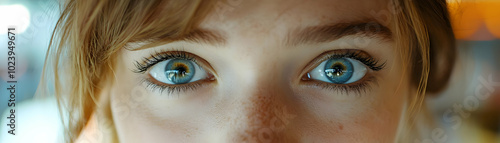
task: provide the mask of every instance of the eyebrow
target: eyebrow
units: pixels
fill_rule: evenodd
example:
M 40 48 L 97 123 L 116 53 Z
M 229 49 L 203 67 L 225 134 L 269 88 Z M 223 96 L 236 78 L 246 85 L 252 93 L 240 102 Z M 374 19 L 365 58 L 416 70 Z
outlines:
M 195 29 L 195 30 L 186 35 L 182 37 L 177 39 L 172 39 L 175 41 L 187 41 L 197 43 L 203 43 L 215 45 L 221 44 L 225 44 L 226 42 L 226 38 L 223 37 L 220 33 L 221 32 L 207 30 L 201 29 Z
M 136 42 L 132 42 L 127 44 L 127 49 L 132 51 L 145 49 L 154 47 L 174 42 L 179 41 L 184 41 L 196 43 L 204 43 L 214 45 L 222 45 L 226 43 L 226 38 L 222 37 L 224 36 L 219 33 L 220 32 L 201 29 L 194 29 L 194 30 L 185 35 L 173 38 L 168 38 L 156 40 L 152 40 L 152 39 Z
M 319 43 L 333 41 L 341 38 L 346 36 L 357 35 L 362 35 L 368 37 L 379 37 L 385 40 L 392 40 L 392 33 L 390 29 L 376 22 L 350 22 L 348 23 L 339 23 L 331 25 L 319 26 L 315 26 L 304 28 L 296 29 L 289 33 L 285 39 L 286 45 L 295 45 L 311 43 Z

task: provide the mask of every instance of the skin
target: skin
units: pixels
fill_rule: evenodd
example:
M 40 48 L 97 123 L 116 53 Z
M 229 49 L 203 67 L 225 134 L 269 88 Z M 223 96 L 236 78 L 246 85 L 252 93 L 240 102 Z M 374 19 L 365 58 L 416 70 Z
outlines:
M 290 45 L 283 42 L 298 29 L 347 22 L 363 21 L 383 23 L 370 15 L 371 10 L 376 12 L 387 9 L 388 0 L 359 0 L 343 1 L 339 0 L 317 1 L 290 0 L 286 1 L 261 1 L 256 2 L 245 1 L 227 6 L 231 7 L 230 11 L 223 13 L 215 11 L 208 15 L 200 25 L 200 29 L 215 31 L 223 36 L 225 43 L 220 44 L 186 41 L 179 41 L 156 47 L 132 51 L 124 49 L 119 52 L 114 69 L 114 80 L 103 83 L 100 103 L 110 106 L 115 131 L 120 142 L 394 142 L 404 114 L 406 99 L 410 94 L 409 77 L 405 73 L 395 42 L 382 36 L 349 35 L 332 41 L 314 42 Z M 134 73 L 130 70 L 135 68 L 134 63 L 158 51 L 179 51 L 189 52 L 203 59 L 207 65 L 200 65 L 209 73 L 214 75 L 214 79 L 194 89 L 170 94 L 148 88 L 140 81 L 148 77 L 147 72 L 143 74 Z M 325 52 L 339 49 L 351 49 L 362 50 L 381 62 L 385 62 L 385 67 L 379 71 L 370 71 L 366 74 L 375 78 L 358 91 L 343 91 L 308 84 L 301 80 L 302 76 L 316 66 L 313 60 Z M 80 139 L 99 132 L 98 118 L 93 116 L 81 135 Z M 390 31 L 394 31 L 392 23 L 386 26 Z

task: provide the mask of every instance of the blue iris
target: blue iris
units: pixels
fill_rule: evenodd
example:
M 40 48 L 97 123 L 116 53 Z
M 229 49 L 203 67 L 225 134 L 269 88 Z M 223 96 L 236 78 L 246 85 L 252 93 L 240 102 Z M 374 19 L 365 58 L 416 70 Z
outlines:
M 346 82 L 352 77 L 353 73 L 353 66 L 351 62 L 345 58 L 332 58 L 327 61 L 324 68 L 326 77 L 333 83 L 338 84 L 342 84 Z
M 168 80 L 175 84 L 182 84 L 187 83 L 193 78 L 195 73 L 195 69 L 193 63 L 189 60 L 177 59 L 173 59 L 168 62 L 165 67 L 165 74 Z

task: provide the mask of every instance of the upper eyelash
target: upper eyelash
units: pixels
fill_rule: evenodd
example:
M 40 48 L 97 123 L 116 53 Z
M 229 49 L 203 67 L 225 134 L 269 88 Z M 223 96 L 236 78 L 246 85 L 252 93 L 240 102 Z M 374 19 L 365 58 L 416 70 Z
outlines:
M 361 51 L 355 50 L 346 50 L 344 53 L 340 54 L 332 54 L 327 57 L 327 59 L 336 58 L 349 58 L 357 60 L 361 62 L 367 66 L 371 69 L 375 71 L 378 71 L 384 68 L 386 63 L 384 62 L 380 64 L 378 60 L 374 58 L 370 57 L 362 56 L 360 55 Z
M 142 62 L 136 61 L 135 64 L 136 69 L 132 71 L 134 72 L 137 73 L 144 73 L 151 67 L 160 62 L 170 59 L 174 59 L 176 58 L 181 59 L 190 60 L 196 63 L 196 61 L 194 57 L 192 55 L 182 51 L 174 51 L 172 52 L 155 52 L 155 53 L 150 55 L 149 58 L 143 58 Z

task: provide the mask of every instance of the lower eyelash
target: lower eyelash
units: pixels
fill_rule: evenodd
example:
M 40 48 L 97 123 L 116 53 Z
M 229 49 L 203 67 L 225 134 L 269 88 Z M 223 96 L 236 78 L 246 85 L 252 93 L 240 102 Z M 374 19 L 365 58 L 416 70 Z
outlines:
M 371 84 L 379 85 L 377 83 L 377 78 L 373 75 L 367 75 L 358 81 L 358 82 L 346 84 L 336 84 L 319 81 L 311 80 L 302 81 L 307 84 L 324 89 L 340 92 L 341 94 L 350 95 L 351 91 L 355 93 L 355 95 L 360 96 L 367 93 L 371 88 Z
M 174 94 L 175 93 L 184 92 L 190 90 L 194 90 L 201 86 L 202 84 L 199 82 L 195 82 L 187 84 L 177 85 L 167 85 L 155 83 L 156 82 L 151 80 L 153 79 L 146 78 L 148 79 L 143 79 L 141 83 L 142 83 L 146 84 L 146 88 L 152 89 L 150 90 L 154 92 L 156 89 L 161 94 L 166 91 L 168 95 Z

